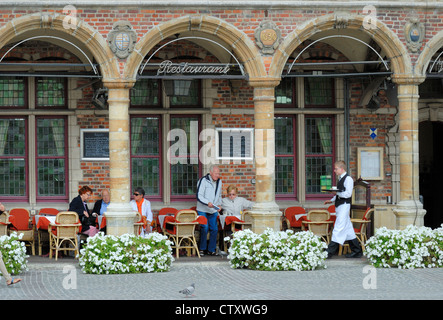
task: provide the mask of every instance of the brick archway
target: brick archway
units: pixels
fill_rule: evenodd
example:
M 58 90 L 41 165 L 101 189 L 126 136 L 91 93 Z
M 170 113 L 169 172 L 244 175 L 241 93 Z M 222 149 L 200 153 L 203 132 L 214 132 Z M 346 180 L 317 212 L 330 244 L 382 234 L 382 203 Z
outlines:
M 376 29 L 365 29 L 363 26 L 364 20 L 364 16 L 359 15 L 357 16 L 351 16 L 347 17 L 346 29 L 361 30 L 371 36 L 374 40 L 385 52 L 391 63 L 391 69 L 398 77 L 410 77 L 412 73 L 412 66 L 408 52 L 402 42 L 398 39 L 397 35 L 393 32 L 380 21 L 377 21 Z M 338 19 L 336 15 L 325 15 L 308 22 L 298 29 L 289 34 L 280 45 L 275 54 L 272 61 L 269 75 L 276 78 L 281 77 L 285 64 L 289 57 L 300 44 L 316 33 L 334 29 L 334 25 L 336 24 Z
M 0 29 L 1 38 L 0 39 L 0 47 L 3 47 L 18 37 L 28 32 L 35 34 L 40 31 L 46 35 L 54 34 L 58 36 L 64 36 L 67 40 L 71 39 L 84 44 L 89 51 L 94 57 L 99 66 L 103 79 L 120 79 L 119 69 L 117 60 L 104 39 L 101 34 L 86 23 L 78 19 L 75 24 L 70 20 L 72 24 L 72 28 L 64 28 L 63 21 L 67 16 L 58 14 L 36 13 L 35 14 L 27 15 L 14 19 L 10 21 Z
M 267 73 L 260 54 L 255 45 L 249 37 L 228 23 L 216 18 L 208 16 L 187 16 L 169 21 L 153 28 L 148 32 L 138 41 L 134 50 L 128 58 L 124 73 L 124 79 L 135 79 L 140 66 L 144 58 L 154 46 L 164 39 L 180 32 L 191 31 L 197 32 L 202 35 L 206 34 L 217 37 L 228 44 L 239 61 L 244 64 L 245 69 L 250 78 L 261 78 L 266 77 Z
M 431 40 L 427 42 L 423 50 L 418 58 L 415 68 L 415 73 L 424 77 L 426 77 L 426 71 L 432 58 L 437 51 L 443 46 L 443 31 L 441 31 L 434 36 L 433 36 Z

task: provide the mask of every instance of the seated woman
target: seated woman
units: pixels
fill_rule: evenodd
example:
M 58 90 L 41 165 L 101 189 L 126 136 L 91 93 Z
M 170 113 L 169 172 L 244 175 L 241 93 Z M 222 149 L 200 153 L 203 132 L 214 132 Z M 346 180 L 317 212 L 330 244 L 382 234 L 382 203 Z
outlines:
M 222 198 L 222 203 L 223 213 L 228 216 L 234 216 L 241 220 L 241 211 L 251 208 L 254 204 L 254 203 L 242 197 L 237 196 L 238 190 L 235 185 L 228 185 L 227 191 L 228 197 Z
M 82 225 L 82 229 L 81 233 L 90 236 L 94 236 L 98 233 L 98 229 L 96 226 L 96 221 L 97 213 L 91 213 L 87 205 L 87 202 L 90 198 L 92 194 L 92 189 L 87 186 L 83 186 L 79 191 L 79 196 L 73 199 L 69 205 L 69 211 L 73 211 L 77 213 L 80 221 Z
M 134 199 L 130 201 L 133 211 L 137 211 L 141 214 L 144 224 L 142 231 L 140 235 L 142 236 L 146 233 L 151 233 L 151 224 L 153 216 L 151 209 L 150 201 L 144 198 L 145 192 L 143 188 L 139 187 L 135 189 L 134 194 Z

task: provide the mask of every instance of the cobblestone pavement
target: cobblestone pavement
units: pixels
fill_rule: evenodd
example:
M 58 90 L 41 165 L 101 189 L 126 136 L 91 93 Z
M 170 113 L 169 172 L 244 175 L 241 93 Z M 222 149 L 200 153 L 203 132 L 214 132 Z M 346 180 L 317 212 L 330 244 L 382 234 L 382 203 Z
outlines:
M 339 300 L 432 299 L 443 299 L 443 268 L 406 270 L 394 269 L 376 269 L 371 267 L 365 258 L 357 259 L 349 259 L 337 257 L 326 261 L 326 269 L 299 272 L 291 271 L 269 272 L 230 268 L 228 260 L 217 257 L 204 257 L 200 259 L 193 257 L 183 257 L 173 262 L 170 272 L 161 273 L 114 275 L 93 275 L 85 274 L 79 269 L 78 261 L 69 257 L 57 260 L 34 256 L 29 257 L 28 270 L 19 276 L 24 280 L 19 284 L 7 287 L 3 278 L 0 279 L 0 299 L 11 300 L 24 299 L 31 300 L 52 299 L 73 300 L 86 298 L 91 300 L 98 299 L 122 300 L 131 299 L 199 301 L 198 300 L 296 300 L 302 299 Z M 187 298 L 177 292 L 195 282 L 195 295 Z

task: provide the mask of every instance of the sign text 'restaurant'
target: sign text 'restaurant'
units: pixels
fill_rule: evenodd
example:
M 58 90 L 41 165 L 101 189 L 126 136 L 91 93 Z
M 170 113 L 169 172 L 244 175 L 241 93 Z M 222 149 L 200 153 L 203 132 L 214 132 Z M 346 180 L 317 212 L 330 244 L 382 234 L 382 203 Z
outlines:
M 229 65 L 221 66 L 215 66 L 207 65 L 209 66 L 200 65 L 196 66 L 194 65 L 190 65 L 186 62 L 180 64 L 180 65 L 174 64 L 169 60 L 165 60 L 161 62 L 158 70 L 156 75 L 165 74 L 198 74 L 202 73 L 213 74 L 226 74 L 230 69 Z

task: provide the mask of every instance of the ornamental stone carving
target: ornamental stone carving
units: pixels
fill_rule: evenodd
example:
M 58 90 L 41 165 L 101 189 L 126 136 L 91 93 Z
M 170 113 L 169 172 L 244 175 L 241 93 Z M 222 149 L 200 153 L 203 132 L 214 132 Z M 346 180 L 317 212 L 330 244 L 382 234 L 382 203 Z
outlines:
M 424 29 L 424 25 L 416 18 L 411 18 L 408 23 L 406 23 L 404 30 L 405 33 L 406 43 L 407 46 L 411 52 L 417 52 L 420 48 L 421 47 L 425 32 Z
M 278 46 L 280 42 L 281 38 L 281 33 L 279 29 L 275 23 L 271 21 L 263 21 L 255 31 L 255 38 L 257 46 L 260 48 L 263 54 L 273 54 L 275 50 Z
M 111 50 L 118 58 L 123 59 L 127 58 L 134 48 L 136 43 L 137 37 L 136 33 L 133 29 L 130 23 L 126 21 L 119 21 L 114 24 L 112 30 L 109 32 L 107 40 L 109 46 Z

